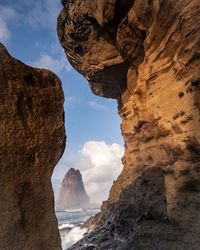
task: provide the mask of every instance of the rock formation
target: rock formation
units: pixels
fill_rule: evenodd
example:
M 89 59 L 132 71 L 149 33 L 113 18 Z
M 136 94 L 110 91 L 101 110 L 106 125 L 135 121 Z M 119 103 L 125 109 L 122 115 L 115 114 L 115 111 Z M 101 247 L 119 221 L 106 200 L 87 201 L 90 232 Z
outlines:
M 46 249 L 51 250 L 61 249 L 60 239 L 54 209 L 53 193 L 51 183 L 51 177 L 54 167 L 60 158 L 64 149 L 65 139 L 63 108 L 64 97 L 62 92 L 61 83 L 57 76 L 47 70 L 35 69 L 24 64 L 15 58 L 11 57 L 4 46 L 0 43 L 0 142 L 0 219 L 0 249 L 5 250 L 12 250 L 16 249 L 25 250 L 42 250 Z
M 165 249 L 176 250 L 199 249 L 200 241 L 200 132 L 199 126 L 200 114 L 200 71 L 199 67 L 200 59 L 200 4 L 199 0 L 106 0 L 70 0 L 62 2 L 64 7 L 58 19 L 58 36 L 69 60 L 75 69 L 87 79 L 92 90 L 96 95 L 117 99 L 119 112 L 122 122 L 121 129 L 125 144 L 125 154 L 123 158 L 124 169 L 111 189 L 109 198 L 102 206 L 102 213 L 95 218 L 95 230 L 71 249 L 137 249 Z
M 58 210 L 70 209 L 79 208 L 85 208 L 89 206 L 89 198 L 85 190 L 82 179 L 82 176 L 79 170 L 75 170 L 74 168 L 71 168 L 66 174 L 62 182 L 58 199 L 56 206 Z

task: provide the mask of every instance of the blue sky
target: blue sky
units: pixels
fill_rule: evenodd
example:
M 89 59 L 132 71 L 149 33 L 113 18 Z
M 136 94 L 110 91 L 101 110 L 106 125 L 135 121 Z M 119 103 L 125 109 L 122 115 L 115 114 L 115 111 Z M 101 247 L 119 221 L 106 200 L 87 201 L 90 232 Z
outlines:
M 8 0 L 1 0 L 0 5 L 0 41 L 5 44 L 11 55 L 32 66 L 49 69 L 56 73 L 61 79 L 65 97 L 65 122 L 67 137 L 67 147 L 63 156 L 55 170 L 53 178 L 53 182 L 56 192 L 66 171 L 71 167 L 79 168 L 82 172 L 86 187 L 93 200 L 98 201 L 106 198 L 108 189 L 112 182 L 120 172 L 121 168 L 121 158 L 123 153 L 122 140 L 120 132 L 120 119 L 117 113 L 117 105 L 116 101 L 95 96 L 91 91 L 85 79 L 70 66 L 58 41 L 56 30 L 56 19 L 61 9 L 61 5 L 59 0 L 18 0 L 14 1 Z M 102 169 L 109 172 L 108 177 L 102 174 Z M 98 156 L 94 160 L 94 155 Z

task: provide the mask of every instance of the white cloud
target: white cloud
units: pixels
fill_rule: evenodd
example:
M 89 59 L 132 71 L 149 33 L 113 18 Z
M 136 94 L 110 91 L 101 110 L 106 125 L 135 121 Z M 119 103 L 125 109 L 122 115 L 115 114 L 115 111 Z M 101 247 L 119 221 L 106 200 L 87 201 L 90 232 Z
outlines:
M 11 32 L 8 26 L 9 22 L 15 18 L 16 18 L 16 14 L 14 10 L 8 7 L 1 5 L 0 6 L 0 41 L 3 43 L 7 43 L 11 36 Z
M 90 141 L 86 142 L 80 152 L 80 157 L 79 168 L 82 173 L 83 178 L 86 189 L 88 193 L 92 200 L 98 201 L 106 199 L 113 182 L 119 175 L 122 169 L 122 165 L 121 160 L 124 152 L 124 148 L 120 145 L 115 143 L 109 145 L 104 141 Z
M 5 21 L 1 18 L 0 19 L 0 40 L 2 43 L 6 43 L 9 39 L 11 34 L 7 26 Z
M 19 1 L 8 1 L 7 5 L 12 6 L 18 14 L 18 15 L 23 23 L 24 22 L 35 28 L 40 27 L 54 29 L 56 28 L 56 23 L 57 17 L 60 11 L 61 7 L 60 1 L 56 0 L 36 0 L 38 1 L 33 0 L 29 0 L 29 1 L 25 0 L 21 0 Z
M 104 141 L 87 141 L 81 148 L 78 152 L 72 152 L 61 160 L 56 167 L 52 179 L 54 190 L 55 195 L 57 195 L 62 179 L 70 167 L 73 167 L 80 170 L 82 174 L 84 184 L 87 192 L 90 197 L 91 201 L 100 203 L 108 198 L 108 195 L 113 182 L 119 175 L 121 173 L 122 167 L 121 159 L 124 153 L 124 149 L 123 146 L 116 143 L 108 144 Z
M 65 102 L 64 106 L 65 104 L 65 109 L 67 113 L 71 111 L 68 110 L 72 110 L 78 107 L 79 107 L 79 104 L 80 106 L 82 100 L 80 99 L 82 98 L 79 98 L 72 96 L 65 95 Z M 69 122 L 68 120 L 68 124 L 69 126 Z
M 94 109 L 98 110 L 107 111 L 108 111 L 108 107 L 95 101 L 90 101 L 89 100 L 88 105 Z
M 53 41 L 50 45 L 46 46 L 38 41 L 35 41 L 34 47 L 36 48 L 40 48 L 42 52 L 39 56 L 39 57 L 32 61 L 30 62 L 29 60 L 28 64 L 32 65 L 34 67 L 43 68 L 48 69 L 58 74 L 59 73 L 63 71 L 63 72 L 67 72 L 73 69 L 72 68 L 72 67 L 68 61 L 62 48 L 57 38 L 55 39 L 53 39 Z
M 29 4 L 30 8 L 29 9 L 30 11 L 28 15 L 26 15 L 26 19 L 27 18 L 30 25 L 33 26 L 42 25 L 43 27 L 52 28 L 52 27 L 55 28 L 56 27 L 56 23 L 57 17 L 60 11 L 60 1 L 56 0 L 41 0 L 37 1 L 30 1 L 31 3 Z
M 58 56 L 58 57 L 50 55 L 51 54 L 44 53 L 40 54 L 39 58 L 34 61 L 30 62 L 30 66 L 31 65 L 35 67 L 48 69 L 56 73 L 59 73 L 64 70 L 65 71 L 70 71 L 71 69 L 71 67 L 67 61 L 67 60 L 64 55 Z
M 32 0 L 28 1 L 26 0 L 22 0 L 11 3 L 7 0 L 4 5 L 0 3 L 0 42 L 6 44 L 9 40 L 12 34 L 9 24 L 13 25 L 17 23 L 21 25 L 24 24 L 28 24 L 33 28 L 41 27 L 55 30 L 56 27 L 57 17 L 60 11 L 61 7 L 60 1 L 54 0 L 40 0 L 36 1 Z M 34 48 L 41 48 L 42 53 L 33 61 L 29 62 L 32 66 L 42 68 L 46 68 L 56 73 L 60 73 L 62 71 L 68 71 L 72 69 L 60 45 L 56 36 L 56 32 L 52 32 L 54 41 L 50 46 L 45 44 L 35 41 Z M 46 52 L 48 49 L 48 53 Z
M 39 24 L 45 27 L 51 27 L 56 28 L 57 17 L 60 11 L 60 1 L 50 0 L 41 0 L 39 1 L 33 1 L 33 8 L 29 8 L 31 9 L 29 17 L 29 23 L 34 26 L 34 25 Z
M 17 18 L 21 25 L 23 22 L 24 24 L 36 29 L 41 27 L 53 30 L 56 30 L 57 18 L 60 12 L 61 8 L 61 4 L 59 0 L 28 0 L 30 1 L 24 0 L 19 1 L 4 1 L 4 5 L 0 3 L 0 38 L 5 40 L 4 41 L 9 39 L 10 35 L 10 31 L 8 28 L 8 22 L 14 18 L 18 17 Z M 56 32 L 54 32 L 55 37 Z
M 65 100 L 67 103 L 71 103 L 76 101 L 76 98 L 72 96 L 65 96 Z

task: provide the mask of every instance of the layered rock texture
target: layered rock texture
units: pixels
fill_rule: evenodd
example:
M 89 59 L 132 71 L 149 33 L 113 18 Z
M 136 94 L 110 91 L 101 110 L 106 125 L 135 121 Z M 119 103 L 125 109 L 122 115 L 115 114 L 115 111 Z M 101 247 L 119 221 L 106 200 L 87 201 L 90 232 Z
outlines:
M 71 168 L 66 174 L 62 182 L 57 202 L 56 207 L 59 210 L 69 209 L 78 208 L 85 208 L 89 207 L 89 197 L 86 192 L 82 179 L 82 176 L 79 170 L 75 170 L 74 168 Z
M 60 239 L 57 227 L 57 221 L 55 216 L 53 194 L 51 183 L 51 177 L 54 167 L 61 156 L 64 149 L 65 139 L 63 108 L 64 97 L 61 87 L 61 83 L 57 76 L 47 70 L 35 69 L 24 64 L 15 58 L 11 57 L 4 46 L 0 43 L 0 152 L 0 228 L 0 249 L 5 250 L 42 250 L 46 249 L 50 250 L 61 249 Z
M 64 7 L 58 19 L 58 32 L 59 38 L 69 60 L 76 70 L 82 74 L 87 79 L 92 90 L 96 95 L 117 99 L 119 112 L 122 122 L 121 129 L 125 144 L 125 154 L 123 158 L 124 169 L 111 189 L 109 199 L 103 204 L 101 214 L 94 219 L 95 229 L 88 236 L 70 249 L 132 249 L 136 250 L 141 249 L 198 250 L 200 245 L 200 145 L 200 67 L 200 0 L 194 0 L 104 0 L 68 0 L 63 3 Z

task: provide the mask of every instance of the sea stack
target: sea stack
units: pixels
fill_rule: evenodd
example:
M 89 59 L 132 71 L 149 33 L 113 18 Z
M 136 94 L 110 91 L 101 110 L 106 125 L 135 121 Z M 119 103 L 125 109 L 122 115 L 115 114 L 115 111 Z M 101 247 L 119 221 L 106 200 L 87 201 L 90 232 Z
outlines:
M 59 210 L 69 209 L 80 208 L 85 208 L 89 206 L 89 197 L 86 192 L 82 179 L 82 176 L 79 170 L 75 170 L 74 168 L 70 168 L 70 169 L 66 174 L 62 182 L 59 195 L 57 202 L 56 208 Z

